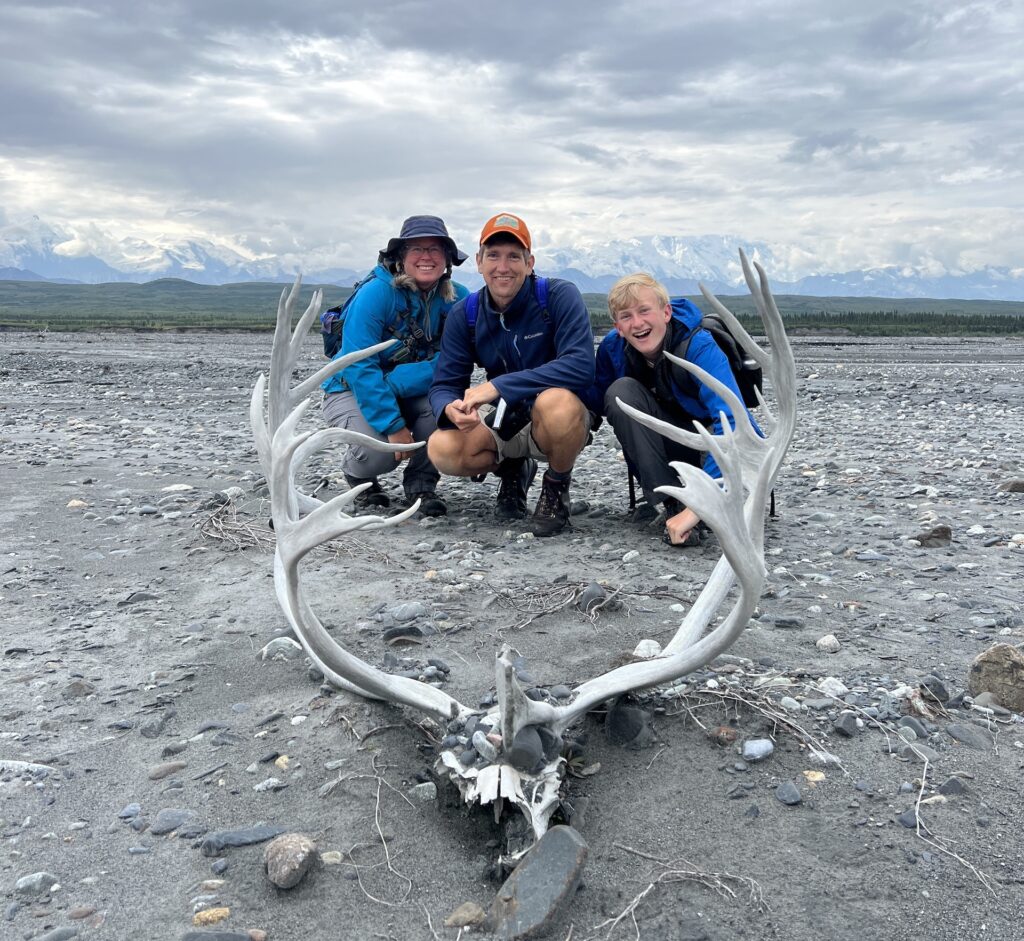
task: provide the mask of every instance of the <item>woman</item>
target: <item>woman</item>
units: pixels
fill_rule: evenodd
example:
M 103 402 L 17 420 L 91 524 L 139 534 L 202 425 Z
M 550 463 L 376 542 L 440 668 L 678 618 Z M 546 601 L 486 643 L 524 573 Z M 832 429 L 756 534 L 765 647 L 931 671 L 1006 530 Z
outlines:
M 391 239 L 370 276 L 358 285 L 356 294 L 345 310 L 342 344 L 335 358 L 396 338 L 400 341 L 384 352 L 352 364 L 324 384 L 323 412 L 330 425 L 358 432 L 394 444 L 408 444 L 426 440 L 436 427 L 427 397 L 438 352 L 444 320 L 454 303 L 469 293 L 465 287 L 451 280 L 452 268 L 462 264 L 468 255 L 460 252 L 441 218 L 422 214 L 405 219 L 398 237 Z M 395 452 L 374 450 L 359 444 L 351 444 L 341 466 L 350 487 L 367 482 L 372 484 L 355 501 L 361 507 L 388 507 L 391 502 L 376 478 L 406 461 L 402 485 L 409 504 L 420 498 L 420 512 L 428 516 L 445 515 L 448 507 L 435 492 L 439 474 L 429 460 L 426 448 Z

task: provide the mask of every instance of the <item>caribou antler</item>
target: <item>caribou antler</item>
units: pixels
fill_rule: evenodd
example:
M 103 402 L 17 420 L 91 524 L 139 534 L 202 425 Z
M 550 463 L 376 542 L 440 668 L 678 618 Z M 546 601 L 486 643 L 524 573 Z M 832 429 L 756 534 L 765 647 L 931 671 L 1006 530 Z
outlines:
M 318 545 L 357 529 L 375 529 L 399 524 L 417 511 L 418 501 L 402 513 L 387 519 L 375 516 L 353 517 L 345 513 L 359 493 L 371 485 L 364 484 L 338 495 L 325 504 L 299 491 L 295 483 L 296 472 L 311 455 L 338 441 L 358 442 L 383 450 L 409 450 L 410 446 L 385 444 L 370 437 L 342 429 L 297 433 L 298 423 L 310 406 L 309 394 L 325 380 L 353 362 L 375 354 L 395 343 L 394 339 L 332 361 L 292 389 L 290 383 L 301 344 L 321 306 L 323 292 L 317 291 L 292 333 L 291 320 L 301 286 L 300 276 L 290 291 L 284 291 L 279 302 L 270 373 L 268 402 L 264 413 L 265 376 L 259 375 L 250 404 L 250 419 L 258 454 L 269 486 L 276 543 L 274 578 L 278 601 L 307 654 L 330 682 L 351 692 L 407 705 L 446 720 L 468 713 L 467 708 L 427 683 L 383 673 L 348 652 L 331 637 L 301 594 L 299 568 L 302 558 Z
M 779 415 L 773 415 L 758 392 L 763 414 L 760 434 L 737 396 L 700 368 L 672 356 L 672 360 L 718 392 L 734 412 L 735 428 L 723 419 L 723 435 L 715 436 L 698 424 L 694 432 L 684 431 L 619 403 L 637 420 L 690 447 L 711 450 L 723 474 L 719 482 L 688 464 L 673 463 L 682 486 L 658 488 L 690 506 L 715 532 L 724 554 L 673 639 L 654 658 L 625 665 L 577 686 L 571 703 L 559 705 L 531 700 L 517 681 L 507 646 L 496 657 L 497 708 L 477 720 L 484 740 L 498 739 L 497 756 L 464 763 L 466 745 L 442 751 L 436 765 L 458 785 L 465 799 L 484 804 L 509 799 L 526 815 L 537 838 L 544 833 L 557 802 L 565 761 L 558 753 L 561 733 L 596 705 L 628 692 L 677 679 L 708 663 L 734 643 L 747 624 L 761 594 L 765 576 L 763 554 L 764 508 L 795 428 L 795 364 L 781 318 L 760 264 L 757 280 L 745 255 L 740 252 L 744 275 L 770 342 L 770 354 L 757 346 L 737 320 L 702 284 L 701 291 L 771 381 Z M 449 729 L 463 728 L 471 710 L 428 684 L 383 673 L 346 651 L 326 631 L 300 593 L 299 562 L 314 546 L 358 528 L 377 529 L 403 521 L 416 510 L 415 506 L 393 518 L 350 517 L 345 513 L 359 487 L 323 504 L 296 490 L 295 472 L 309 456 L 336 440 L 356 440 L 389 450 L 408 450 L 408 445 L 389 446 L 338 428 L 300 435 L 295 429 L 309 404 L 305 397 L 322 381 L 350 363 L 386 348 L 386 343 L 336 360 L 293 389 L 289 385 L 299 346 L 322 301 L 318 291 L 293 334 L 288 331 L 300 281 L 280 301 L 271 368 L 268 420 L 264 422 L 264 379 L 261 375 L 253 394 L 251 417 L 258 452 L 270 486 L 276 540 L 275 583 L 279 602 L 308 654 L 332 683 L 361 694 L 399 703 L 451 721 Z M 543 758 L 523 767 L 519 742 L 535 734 L 543 743 Z M 721 622 L 702 638 L 733 584 L 739 582 L 738 596 Z

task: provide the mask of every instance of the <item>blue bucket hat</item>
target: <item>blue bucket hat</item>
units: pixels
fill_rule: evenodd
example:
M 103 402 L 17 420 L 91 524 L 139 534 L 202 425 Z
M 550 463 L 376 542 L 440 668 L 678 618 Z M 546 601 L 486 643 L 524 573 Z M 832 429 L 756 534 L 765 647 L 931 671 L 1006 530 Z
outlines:
M 448 256 L 452 265 L 457 266 L 462 264 L 468 256 L 457 248 L 456 244 L 449 234 L 444 222 L 440 217 L 429 215 L 418 215 L 407 218 L 403 223 L 400 234 L 397 238 L 390 239 L 386 249 L 381 251 L 382 256 L 393 257 L 397 255 L 405 241 L 416 238 L 438 238 L 445 244 L 448 251 Z

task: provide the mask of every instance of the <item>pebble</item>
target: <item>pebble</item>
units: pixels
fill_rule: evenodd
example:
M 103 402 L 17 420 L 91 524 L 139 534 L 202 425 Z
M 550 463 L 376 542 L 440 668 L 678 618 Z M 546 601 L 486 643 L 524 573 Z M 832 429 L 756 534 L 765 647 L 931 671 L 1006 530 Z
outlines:
M 299 833 L 287 833 L 274 838 L 264 849 L 264 862 L 269 880 L 280 889 L 289 889 L 295 887 L 304 877 L 317 860 L 317 850 L 315 842 L 306 835 Z
M 58 877 L 46 871 L 40 871 L 19 878 L 15 884 L 15 890 L 18 894 L 30 896 L 38 896 L 48 892 L 59 883 Z
M 835 677 L 830 676 L 820 680 L 817 684 L 817 688 L 826 695 L 838 698 L 842 698 L 850 691 L 842 681 Z
M 166 808 L 160 810 L 150 826 L 150 833 L 154 835 L 163 835 L 176 830 L 184 824 L 192 820 L 195 816 L 195 812 L 189 809 Z
M 160 764 L 152 767 L 148 773 L 148 778 L 154 781 L 161 780 L 187 767 L 187 763 L 178 761 L 180 762 L 169 762 Z
M 251 845 L 265 842 L 287 831 L 284 827 L 259 824 L 248 828 L 220 831 L 208 835 L 201 844 L 200 850 L 204 856 L 211 857 L 219 855 L 224 849 Z
M 791 781 L 785 781 L 778 785 L 775 790 L 775 796 L 781 803 L 792 806 L 800 804 L 802 799 L 799 789 L 795 783 Z
M 277 661 L 291 661 L 303 656 L 304 652 L 300 644 L 289 637 L 277 637 L 272 640 L 260 650 L 260 659 L 264 661 L 272 660 Z
M 607 737 L 612 743 L 635 749 L 645 748 L 654 742 L 654 737 L 651 713 L 621 698 L 615 701 L 609 709 L 606 718 L 605 726 Z
M 743 760 L 752 763 L 763 761 L 772 755 L 775 749 L 774 743 L 769 739 L 756 739 L 748 740 L 743 743 L 741 755 Z
M 834 634 L 827 634 L 820 638 L 816 643 L 816 648 L 824 653 L 833 654 L 838 652 L 841 648 L 841 644 Z
M 945 727 L 945 732 L 962 745 L 981 751 L 989 751 L 995 747 L 995 738 L 989 731 L 974 725 L 957 722 L 953 722 Z
M 437 788 L 434 782 L 429 781 L 413 786 L 409 791 L 410 796 L 422 802 L 427 803 L 434 802 L 437 798 Z

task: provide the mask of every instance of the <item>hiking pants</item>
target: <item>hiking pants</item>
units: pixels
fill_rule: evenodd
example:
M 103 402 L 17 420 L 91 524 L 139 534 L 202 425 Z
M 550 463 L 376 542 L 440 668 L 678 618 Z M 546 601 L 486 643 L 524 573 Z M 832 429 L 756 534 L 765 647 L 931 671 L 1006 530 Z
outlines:
M 325 395 L 322 408 L 328 425 L 357 432 L 387 442 L 387 435 L 375 431 L 367 422 L 361 413 L 353 392 L 347 391 Z M 398 468 L 392 452 L 375 450 L 359 443 L 350 443 L 342 464 L 342 471 L 351 477 L 369 481 Z M 406 495 L 434 492 L 440 475 L 429 460 L 425 446 L 414 451 L 413 456 L 404 463 L 403 488 Z M 400 410 L 415 441 L 425 441 L 436 428 L 434 417 L 426 396 L 398 400 Z
M 694 418 L 677 409 L 667 410 L 641 382 L 629 377 L 616 379 L 606 391 L 604 403 L 606 416 L 613 429 L 633 473 L 638 478 L 645 497 L 650 507 L 667 499 L 666 495 L 654 492 L 656 487 L 667 485 L 679 487 L 681 481 L 669 465 L 670 461 L 684 462 L 698 467 L 702 466 L 702 452 L 684 446 L 639 423 L 620 408 L 616 402 L 617 398 L 645 413 L 688 431 L 692 431 Z

